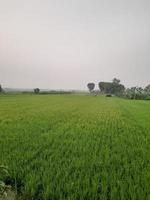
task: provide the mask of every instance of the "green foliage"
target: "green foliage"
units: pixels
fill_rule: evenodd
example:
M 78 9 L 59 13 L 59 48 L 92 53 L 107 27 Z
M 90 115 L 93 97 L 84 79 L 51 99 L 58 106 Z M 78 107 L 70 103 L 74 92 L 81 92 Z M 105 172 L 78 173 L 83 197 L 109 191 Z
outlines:
M 87 86 L 90 92 L 92 92 L 94 90 L 95 86 L 95 84 L 93 83 L 88 83 Z
M 141 101 L 127 100 L 113 97 L 113 98 L 87 96 L 71 95 L 6 95 L 0 97 L 0 108 L 1 112 L 0 119 L 0 163 L 3 163 L 9 167 L 12 184 L 21 192 L 25 200 L 60 200 L 100 200 L 146 200 L 150 199 L 150 193 L 149 189 L 150 181 L 150 120 L 150 101 Z
M 3 91 L 1 84 L 0 87 L 0 93 L 4 92 Z
M 39 88 L 35 88 L 34 91 L 35 94 L 39 94 L 40 93 L 40 89 Z
M 118 85 L 119 85 L 121 81 L 119 79 L 115 78 L 111 81 L 115 84 Z
M 99 88 L 102 93 L 104 93 L 108 94 L 108 93 L 112 94 L 112 83 L 110 82 L 100 82 L 99 84 Z
M 108 94 L 112 94 L 117 95 L 119 96 L 123 94 L 125 89 L 124 85 L 120 84 L 120 80 L 115 78 L 114 77 L 113 82 L 100 82 L 99 84 L 99 88 L 102 93 Z
M 133 87 L 131 88 L 126 90 L 124 94 L 124 97 L 129 99 L 144 100 L 150 100 L 150 93 L 146 92 L 140 87 Z
M 146 86 L 144 90 L 145 92 L 150 94 L 150 84 L 147 86 Z

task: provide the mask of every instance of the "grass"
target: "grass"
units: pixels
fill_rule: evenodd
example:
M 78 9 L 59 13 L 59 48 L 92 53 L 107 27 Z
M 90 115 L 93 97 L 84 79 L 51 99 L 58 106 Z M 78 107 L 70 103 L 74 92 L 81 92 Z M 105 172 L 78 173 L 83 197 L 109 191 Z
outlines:
M 22 197 L 26 200 L 83 200 L 150 200 L 150 101 L 144 101 L 125 100 L 117 98 L 96 97 L 90 96 L 60 95 L 8 95 L 0 96 L 0 163 L 9 167 L 11 176 L 9 180 L 5 180 L 14 186 L 18 191 L 22 192 Z

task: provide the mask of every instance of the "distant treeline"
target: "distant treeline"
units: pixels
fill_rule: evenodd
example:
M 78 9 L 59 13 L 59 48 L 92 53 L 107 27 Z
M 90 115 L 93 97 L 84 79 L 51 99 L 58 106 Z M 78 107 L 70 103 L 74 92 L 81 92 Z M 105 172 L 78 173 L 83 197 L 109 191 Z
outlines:
M 44 91 L 40 91 L 40 89 L 39 88 L 35 88 L 34 91 L 35 94 L 44 94 L 42 95 L 47 94 L 71 94 L 75 93 L 75 91 L 71 91 L 59 90 L 54 90 Z
M 54 90 L 50 91 L 39 91 L 38 93 L 33 91 L 28 92 L 30 91 L 23 91 L 19 93 L 26 94 L 37 94 L 41 95 L 54 94 L 72 94 L 75 92 L 69 91 L 57 91 Z
M 94 91 L 95 85 L 95 83 L 88 83 L 87 86 L 89 90 L 89 92 L 96 95 L 101 94 L 105 94 L 107 96 L 113 96 L 113 95 L 122 97 L 132 99 L 139 99 L 150 100 L 150 84 L 144 88 L 140 87 L 136 87 L 126 88 L 125 87 L 121 82 L 119 79 L 115 78 L 111 81 L 113 82 L 100 82 L 98 83 L 99 91 L 95 90 Z
M 40 90 L 40 88 L 36 88 L 32 90 L 28 90 L 22 89 L 23 90 L 19 89 L 6 89 L 2 88 L 2 85 L 0 85 L 0 94 L 39 94 L 43 95 L 50 94 L 69 94 L 80 93 L 80 91 L 70 90 L 71 91 L 61 90 Z
M 39 93 L 41 94 L 73 94 L 75 92 L 71 91 L 57 91 L 54 90 L 50 91 L 43 91 Z
M 130 99 L 137 99 L 150 100 L 150 84 L 145 87 L 146 88 L 139 87 L 135 87 L 127 88 L 123 85 L 119 79 L 115 78 L 111 81 L 113 82 L 103 82 L 103 81 L 98 83 L 99 90 L 94 90 L 95 88 L 95 83 L 91 82 L 87 84 L 88 89 L 91 94 L 98 95 L 105 95 L 109 97 L 113 96 L 117 96 Z M 1 85 L 0 86 L 0 94 L 11 93 L 15 94 L 19 93 L 28 94 L 39 94 L 43 95 L 50 94 L 71 94 L 84 93 L 80 91 L 71 90 L 73 91 L 57 90 L 50 90 L 48 91 L 40 90 L 40 88 L 36 88 L 32 90 L 26 90 L 28 91 L 22 90 L 24 91 L 18 90 L 20 91 L 14 90 L 8 92 L 7 90 L 3 89 Z

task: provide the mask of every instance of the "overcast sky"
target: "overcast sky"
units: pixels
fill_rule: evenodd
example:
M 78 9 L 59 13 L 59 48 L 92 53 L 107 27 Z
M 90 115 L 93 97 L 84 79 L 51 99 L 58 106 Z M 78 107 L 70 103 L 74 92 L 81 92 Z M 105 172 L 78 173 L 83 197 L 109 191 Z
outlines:
M 23 88 L 33 88 L 35 87 L 53 89 L 85 89 L 88 82 L 110 81 L 115 77 L 120 78 L 126 86 L 133 86 L 140 85 L 144 86 L 150 82 L 150 0 L 0 0 L 0 82 L 4 87 Z

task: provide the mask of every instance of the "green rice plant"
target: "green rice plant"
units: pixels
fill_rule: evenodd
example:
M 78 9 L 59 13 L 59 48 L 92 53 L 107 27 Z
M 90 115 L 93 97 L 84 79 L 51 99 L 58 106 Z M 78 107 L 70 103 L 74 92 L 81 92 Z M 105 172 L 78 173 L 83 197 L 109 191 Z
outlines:
M 10 95 L 0 96 L 0 162 L 8 166 L 12 183 L 12 187 L 15 187 L 17 191 L 21 193 L 23 199 L 28 200 L 59 200 L 77 200 L 98 200 L 146 200 L 150 199 L 150 134 L 150 101 L 140 101 L 128 100 L 112 97 L 113 98 L 73 95 Z

